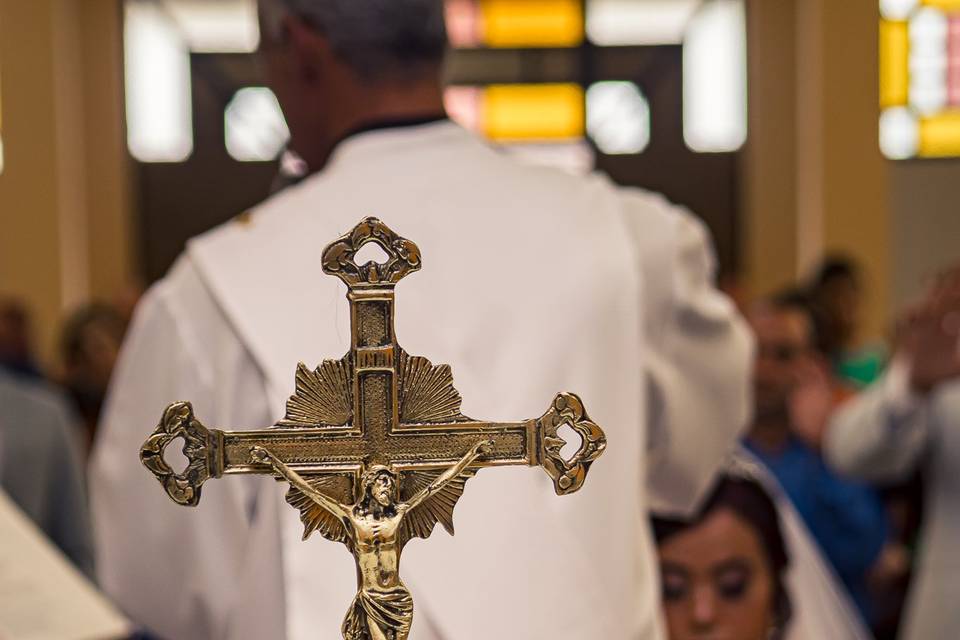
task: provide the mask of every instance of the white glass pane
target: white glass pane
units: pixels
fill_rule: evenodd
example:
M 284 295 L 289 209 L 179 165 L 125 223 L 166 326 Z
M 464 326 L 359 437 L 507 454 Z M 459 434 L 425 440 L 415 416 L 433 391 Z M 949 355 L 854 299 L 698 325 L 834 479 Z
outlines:
M 177 25 L 191 50 L 195 52 L 254 52 L 259 44 L 259 32 L 256 0 L 164 0 L 162 4 Z
M 881 14 L 885 19 L 901 21 L 907 19 L 912 11 L 917 5 L 920 0 L 880 0 L 880 10 Z
M 915 12 L 909 24 L 909 40 L 910 44 L 909 63 L 910 78 L 909 95 L 910 105 L 919 112 L 925 115 L 931 115 L 941 110 L 946 106 L 948 98 L 947 73 L 948 63 L 947 58 L 949 25 L 946 15 L 937 9 L 928 7 Z
M 270 89 L 262 87 L 250 87 L 238 90 L 225 109 L 225 142 L 228 153 L 235 159 L 241 161 L 269 161 L 275 159 L 281 152 L 289 140 L 290 134 L 279 104 L 276 97 Z
M 185 160 L 193 150 L 189 51 L 172 19 L 158 5 L 148 2 L 128 0 L 125 6 L 124 42 L 127 128 L 128 147 L 133 157 L 145 162 L 175 162 Z
M 700 4 L 702 0 L 588 0 L 586 8 L 586 30 L 588 38 L 594 43 L 602 46 L 676 44 L 681 43 L 688 23 Z
M 683 125 L 685 142 L 692 150 L 702 152 L 720 152 L 733 151 L 741 147 L 747 136 L 747 86 L 745 9 L 743 0 L 713 0 L 705 3 L 691 20 L 684 39 L 683 60 Z
M 589 87 L 586 95 L 587 107 L 587 130 L 590 137 L 603 154 L 634 154 L 643 151 L 650 141 L 650 111 L 648 101 L 637 85 L 631 82 L 610 81 L 596 83 Z
M 901 159 L 913 157 L 917 154 L 919 142 L 919 129 L 917 121 L 909 109 L 902 107 L 886 109 L 880 116 L 880 147 L 883 154 L 889 159 Z

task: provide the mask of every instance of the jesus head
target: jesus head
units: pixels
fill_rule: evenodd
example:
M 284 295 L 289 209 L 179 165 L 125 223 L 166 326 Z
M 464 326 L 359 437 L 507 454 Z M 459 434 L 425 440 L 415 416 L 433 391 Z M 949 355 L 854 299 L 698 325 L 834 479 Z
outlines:
M 397 485 L 395 473 L 387 467 L 382 465 L 373 465 L 365 473 L 363 479 L 363 491 L 366 498 L 371 499 L 383 507 L 389 507 L 395 503 L 397 499 Z

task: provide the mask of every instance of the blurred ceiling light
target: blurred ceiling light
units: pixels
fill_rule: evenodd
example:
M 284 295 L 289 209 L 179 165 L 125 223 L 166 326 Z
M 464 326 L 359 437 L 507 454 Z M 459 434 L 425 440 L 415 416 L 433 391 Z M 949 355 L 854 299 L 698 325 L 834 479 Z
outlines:
M 685 35 L 683 51 L 683 117 L 684 139 L 690 149 L 700 152 L 726 152 L 738 150 L 747 138 L 747 85 L 745 9 L 743 0 L 710 0 L 701 7 L 691 20 Z
M 884 19 L 898 21 L 906 20 L 917 5 L 920 0 L 880 0 L 880 13 Z
M 595 44 L 603 46 L 681 44 L 688 23 L 701 3 L 701 0 L 588 0 L 586 7 L 586 27 L 587 37 Z
M 587 133 L 602 153 L 611 155 L 641 153 L 650 142 L 650 110 L 648 101 L 635 83 L 622 81 L 597 82 L 589 87 L 586 94 L 587 112 Z
M 225 133 L 225 145 L 230 156 L 239 161 L 271 161 L 278 157 L 289 140 L 290 134 L 277 98 L 270 89 L 263 87 L 247 87 L 237 91 L 227 106 L 224 113 Z
M 190 49 L 195 52 L 212 53 L 246 53 L 256 51 L 259 44 L 259 30 L 256 0 L 163 0 L 162 5 L 177 24 Z
M 482 42 L 492 47 L 567 47 L 578 46 L 583 40 L 583 17 L 582 0 L 480 0 Z
M 191 154 L 193 145 L 190 64 L 188 47 L 171 17 L 158 5 L 151 2 L 129 0 L 125 3 L 124 42 L 127 131 L 128 148 L 135 158 L 144 162 L 176 162 L 185 160 Z
M 903 159 L 915 156 L 918 151 L 920 130 L 915 117 L 909 109 L 904 107 L 893 107 L 884 110 L 881 115 L 879 125 L 880 148 L 884 156 L 890 159 Z

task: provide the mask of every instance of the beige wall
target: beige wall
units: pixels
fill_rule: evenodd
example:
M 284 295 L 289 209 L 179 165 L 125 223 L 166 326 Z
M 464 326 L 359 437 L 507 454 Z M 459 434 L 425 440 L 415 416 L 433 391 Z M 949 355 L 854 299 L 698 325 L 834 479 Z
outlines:
M 748 3 L 750 72 L 750 143 L 746 155 L 744 214 L 745 279 L 750 291 L 758 296 L 803 277 L 827 250 L 848 253 L 863 264 L 868 288 L 865 335 L 871 338 L 883 335 L 891 309 L 888 283 L 891 275 L 888 163 L 880 157 L 877 139 L 878 95 L 877 42 L 877 0 L 752 0 Z
M 125 153 L 123 149 L 119 3 L 113 0 L 0 0 L 0 73 L 5 166 L 0 178 L 0 294 L 22 298 L 33 312 L 41 356 L 50 362 L 63 312 L 93 296 L 108 297 L 133 278 L 129 203 Z
M 946 265 L 960 261 L 960 159 L 928 161 L 910 161 L 890 163 L 890 203 L 892 218 L 891 249 L 894 275 L 891 282 L 891 294 L 895 307 L 899 308 L 916 298 L 931 276 Z
M 748 117 L 749 137 L 743 153 L 743 162 L 742 261 L 749 293 L 754 296 L 767 294 L 795 278 L 798 258 L 797 213 L 796 66 L 794 0 L 762 0 L 748 3 Z

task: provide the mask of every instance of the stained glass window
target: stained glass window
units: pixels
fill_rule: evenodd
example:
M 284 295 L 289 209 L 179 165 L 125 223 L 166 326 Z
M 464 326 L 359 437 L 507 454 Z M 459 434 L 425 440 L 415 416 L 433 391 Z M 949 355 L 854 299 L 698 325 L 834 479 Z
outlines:
M 896 159 L 960 156 L 960 0 L 880 0 L 880 115 L 879 137 L 881 150 L 887 158 Z

